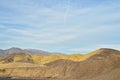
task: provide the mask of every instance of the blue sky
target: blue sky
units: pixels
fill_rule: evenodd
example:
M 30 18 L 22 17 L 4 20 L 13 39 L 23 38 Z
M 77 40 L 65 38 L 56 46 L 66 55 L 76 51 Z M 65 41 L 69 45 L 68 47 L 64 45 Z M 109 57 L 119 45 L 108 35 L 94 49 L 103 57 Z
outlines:
M 0 49 L 4 49 L 12 47 L 29 48 L 39 49 L 53 52 L 74 53 L 86 53 L 96 49 L 103 48 L 101 47 L 119 49 L 120 51 L 120 0 L 0 0 Z

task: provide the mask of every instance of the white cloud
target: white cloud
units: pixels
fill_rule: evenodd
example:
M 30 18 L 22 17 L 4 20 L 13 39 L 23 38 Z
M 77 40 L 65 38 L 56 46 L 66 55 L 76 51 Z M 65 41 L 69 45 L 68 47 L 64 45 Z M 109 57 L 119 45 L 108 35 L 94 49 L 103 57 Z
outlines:
M 46 29 L 36 30 L 28 29 L 24 30 L 20 29 L 9 29 L 8 28 L 7 33 L 14 33 L 12 35 L 8 35 L 10 34 L 6 35 L 12 38 L 12 40 L 16 40 L 17 42 L 21 42 L 21 39 L 25 44 L 25 42 L 34 43 L 49 44 L 60 43 L 68 41 L 77 37 L 79 36 L 71 33 L 72 31 L 73 30 L 74 33 L 74 30 L 73 29 L 60 29 L 56 28 L 55 30 L 55 28 L 51 29 L 52 28 L 48 28 Z

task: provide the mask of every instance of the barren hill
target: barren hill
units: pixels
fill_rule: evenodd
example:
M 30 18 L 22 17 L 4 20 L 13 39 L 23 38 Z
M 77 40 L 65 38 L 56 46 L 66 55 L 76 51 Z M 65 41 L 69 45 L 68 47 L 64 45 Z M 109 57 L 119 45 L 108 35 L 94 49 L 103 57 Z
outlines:
M 13 62 L 19 62 L 13 59 L 11 59 L 11 55 L 13 57 L 15 54 L 18 55 L 20 54 L 21 55 L 21 53 L 25 53 L 27 55 L 31 56 L 30 60 L 32 61 L 26 61 L 29 62 L 33 61 L 35 63 L 40 64 L 38 63 L 43 64 L 48 63 L 53 61 L 61 59 L 65 59 L 75 61 L 81 61 L 85 60 L 91 56 L 95 54 L 94 52 L 89 54 L 74 54 L 68 55 L 60 53 L 55 52 L 53 53 L 52 53 L 45 51 L 34 49 L 24 49 L 14 47 L 4 50 L 0 50 L 0 56 L 1 54 L 0 58 L 0 62 L 6 62 L 4 63 L 8 62 L 6 63 Z M 15 55 L 15 59 L 19 59 L 23 60 L 21 58 L 23 57 L 21 56 L 17 56 L 17 58 L 16 57 Z M 24 59 L 23 61 L 25 61 Z
M 44 66 L 43 67 L 39 67 L 33 68 L 35 67 L 27 68 L 7 68 L 4 73 L 9 73 L 9 76 L 20 77 L 30 77 L 43 78 L 47 78 L 54 79 L 52 78 L 62 79 L 68 79 L 89 80 L 119 80 L 120 78 L 119 73 L 120 75 L 120 51 L 112 49 L 103 48 L 98 50 L 97 50 L 90 53 L 90 54 L 92 53 L 93 54 L 94 52 L 94 55 L 83 61 L 78 62 L 66 59 L 61 59 L 51 62 L 44 64 Z
M 51 67 L 51 70 L 48 71 L 48 74 L 52 73 L 54 73 L 50 75 L 56 77 L 58 77 L 63 78 L 61 77 L 70 78 L 77 78 L 83 80 L 81 79 L 92 78 L 97 77 L 103 75 L 103 74 L 107 75 L 106 77 L 110 78 L 114 76 L 117 77 L 119 77 L 119 74 L 118 73 L 120 73 L 120 71 L 116 72 L 117 74 L 116 74 L 112 76 L 109 76 L 106 74 L 110 73 L 108 74 L 113 73 L 110 71 L 114 71 L 112 72 L 116 71 L 116 69 L 120 70 L 120 51 L 115 50 L 111 49 L 100 49 L 96 51 L 95 52 L 97 53 L 88 59 L 84 61 L 80 62 L 75 62 L 67 60 L 59 60 L 46 64 L 47 65 Z M 101 79 L 104 80 L 106 79 Z M 113 79 L 116 80 L 118 79 Z

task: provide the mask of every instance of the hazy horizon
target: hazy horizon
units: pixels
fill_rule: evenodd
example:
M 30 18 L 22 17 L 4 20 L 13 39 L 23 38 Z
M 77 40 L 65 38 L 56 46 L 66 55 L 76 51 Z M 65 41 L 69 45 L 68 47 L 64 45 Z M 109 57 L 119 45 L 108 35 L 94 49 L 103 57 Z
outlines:
M 13 47 L 16 47 L 24 49 L 27 48 L 38 49 L 52 52 L 73 53 L 87 53 L 96 49 L 103 48 L 111 48 L 120 50 L 120 34 L 119 36 L 120 28 L 120 9 L 120 0 L 68 0 L 0 0 L 0 33 L 1 31 L 0 38 L 0 49 L 5 49 Z

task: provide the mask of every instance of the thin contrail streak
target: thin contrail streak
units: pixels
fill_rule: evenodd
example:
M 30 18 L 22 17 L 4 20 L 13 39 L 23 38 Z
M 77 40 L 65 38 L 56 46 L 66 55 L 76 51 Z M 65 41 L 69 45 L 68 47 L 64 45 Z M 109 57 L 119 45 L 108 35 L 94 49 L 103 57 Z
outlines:
M 66 9 L 64 16 L 64 23 L 66 24 L 68 14 L 69 8 L 69 6 L 70 0 L 67 0 L 67 4 Z

